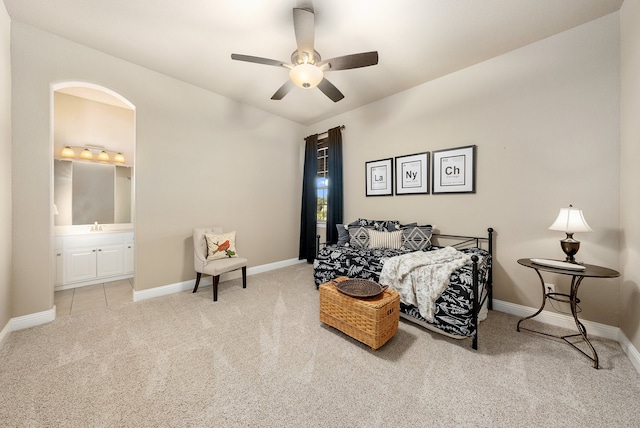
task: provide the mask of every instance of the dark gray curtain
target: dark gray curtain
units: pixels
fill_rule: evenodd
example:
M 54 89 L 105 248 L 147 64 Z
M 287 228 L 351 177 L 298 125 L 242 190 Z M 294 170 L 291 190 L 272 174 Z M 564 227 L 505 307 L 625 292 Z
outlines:
M 344 200 L 343 193 L 342 141 L 341 130 L 341 126 L 328 130 L 328 191 L 326 233 L 326 241 L 329 243 L 336 243 L 338 236 L 336 225 L 343 223 Z
M 316 237 L 317 195 L 316 187 L 317 171 L 317 150 L 318 134 L 306 137 L 302 197 L 301 222 L 299 254 L 299 260 L 306 259 L 308 263 L 313 263 L 315 256 Z

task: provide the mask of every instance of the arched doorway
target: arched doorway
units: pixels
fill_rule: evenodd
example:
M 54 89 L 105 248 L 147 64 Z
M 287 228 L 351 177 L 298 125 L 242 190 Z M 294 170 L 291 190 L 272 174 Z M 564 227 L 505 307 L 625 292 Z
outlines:
M 84 82 L 65 82 L 51 86 L 51 123 L 52 165 L 51 196 L 53 203 L 51 219 L 54 238 L 54 271 L 52 288 L 57 317 L 77 311 L 93 309 L 132 301 L 134 274 L 135 178 L 135 106 L 121 95 L 105 87 Z

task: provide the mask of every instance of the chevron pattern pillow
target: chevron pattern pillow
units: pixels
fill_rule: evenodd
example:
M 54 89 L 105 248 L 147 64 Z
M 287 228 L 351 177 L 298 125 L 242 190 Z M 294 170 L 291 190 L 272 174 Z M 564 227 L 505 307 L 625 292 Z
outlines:
M 415 251 L 428 250 L 431 248 L 432 226 L 430 225 L 421 226 L 409 227 L 403 230 L 403 248 Z
M 355 248 L 369 248 L 369 228 L 361 226 L 349 226 L 349 234 L 350 238 L 349 245 Z

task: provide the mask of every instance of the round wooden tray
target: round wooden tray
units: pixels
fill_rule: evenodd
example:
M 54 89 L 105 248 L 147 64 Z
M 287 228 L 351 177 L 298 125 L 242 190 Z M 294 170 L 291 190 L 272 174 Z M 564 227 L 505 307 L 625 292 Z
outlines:
M 349 279 L 338 282 L 334 282 L 335 287 L 341 292 L 349 296 L 357 298 L 371 298 L 380 295 L 387 287 L 368 280 L 360 279 L 354 278 L 356 279 Z

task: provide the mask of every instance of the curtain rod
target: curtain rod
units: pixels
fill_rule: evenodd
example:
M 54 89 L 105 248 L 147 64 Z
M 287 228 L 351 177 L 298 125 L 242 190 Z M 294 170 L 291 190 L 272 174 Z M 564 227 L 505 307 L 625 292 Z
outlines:
M 318 138 L 321 138 L 319 137 L 324 136 L 328 135 L 328 131 L 323 132 L 318 134 Z M 341 125 L 339 128 L 342 130 L 344 130 L 346 128 L 345 125 Z

